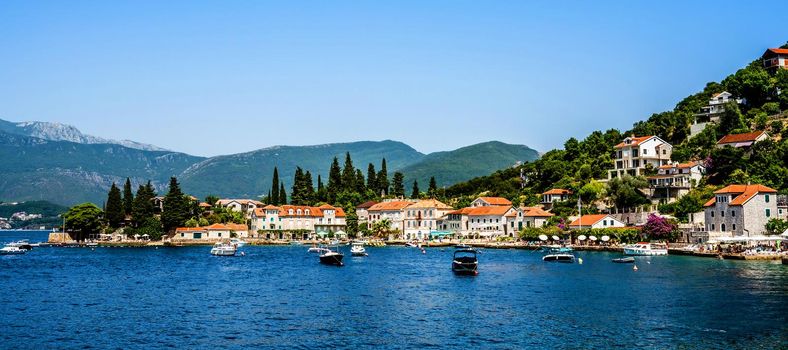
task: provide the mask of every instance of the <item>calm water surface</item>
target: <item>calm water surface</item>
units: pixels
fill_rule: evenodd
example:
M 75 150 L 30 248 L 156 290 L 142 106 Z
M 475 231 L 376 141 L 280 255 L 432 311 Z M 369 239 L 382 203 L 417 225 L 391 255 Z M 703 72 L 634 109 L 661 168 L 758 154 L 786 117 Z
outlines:
M 584 264 L 543 264 L 538 253 L 520 250 L 484 250 L 480 257 L 480 276 L 456 277 L 450 272 L 451 249 L 428 249 L 425 255 L 414 249 L 398 247 L 369 248 L 369 258 L 347 258 L 346 267 L 323 266 L 303 247 L 245 247 L 246 257 L 210 257 L 210 247 L 166 248 L 38 248 L 23 256 L 0 256 L 0 305 L 0 348 L 239 348 L 243 347 L 428 348 L 707 348 L 788 348 L 788 267 L 774 263 L 725 261 L 678 256 L 638 258 L 636 272 L 630 264 L 611 264 L 612 253 L 578 253 Z M 0 232 L 0 241 L 22 238 L 45 240 L 46 233 Z

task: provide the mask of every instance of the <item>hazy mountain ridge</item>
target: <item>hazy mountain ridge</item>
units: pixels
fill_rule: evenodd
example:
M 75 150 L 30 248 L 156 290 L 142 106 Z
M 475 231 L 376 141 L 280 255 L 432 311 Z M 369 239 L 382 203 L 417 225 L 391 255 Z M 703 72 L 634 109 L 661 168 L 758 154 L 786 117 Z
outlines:
M 141 143 L 129 140 L 115 140 L 84 134 L 78 129 L 71 125 L 59 123 L 34 121 L 20 122 L 12 122 L 0 119 L 0 130 L 14 134 L 29 136 L 52 141 L 65 141 L 83 144 L 115 144 L 136 149 L 150 151 L 169 151 L 169 150 L 153 145 Z

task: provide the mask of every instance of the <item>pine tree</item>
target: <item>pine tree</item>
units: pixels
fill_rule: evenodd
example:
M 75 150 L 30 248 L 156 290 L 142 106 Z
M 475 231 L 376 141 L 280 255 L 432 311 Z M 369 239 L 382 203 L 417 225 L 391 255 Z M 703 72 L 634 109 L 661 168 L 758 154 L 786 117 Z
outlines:
M 287 195 L 285 189 L 284 182 L 280 183 L 279 196 L 279 197 L 278 201 L 279 205 L 284 205 L 288 203 L 287 199 Z
M 123 221 L 124 217 L 123 208 L 123 202 L 121 198 L 121 192 L 119 188 L 113 183 L 109 191 L 105 208 L 105 218 L 107 219 L 108 223 L 111 228 L 118 228 Z
M 376 180 L 377 174 L 374 165 L 371 163 L 368 164 L 367 175 L 367 189 L 369 189 L 373 191 L 373 192 L 377 192 L 379 187 Z M 379 195 L 379 192 L 374 195 Z
M 430 179 L 428 191 L 428 194 L 430 198 L 435 198 L 435 197 L 437 193 L 437 185 L 434 177 L 433 175 Z
M 129 178 L 127 178 L 124 186 L 123 197 L 123 208 L 125 216 L 131 216 L 132 212 L 133 202 L 134 196 L 132 190 L 131 183 Z
M 327 197 L 326 190 L 324 187 L 321 176 L 322 175 L 318 175 L 317 189 L 316 198 L 318 202 L 325 202 L 327 201 Z
M 275 166 L 273 173 L 272 185 L 271 190 L 270 201 L 272 205 L 277 205 L 279 204 L 279 200 L 281 197 L 279 193 L 280 186 L 279 181 L 278 169 Z
M 178 227 L 182 227 L 191 216 L 191 208 L 189 199 L 185 196 L 181 190 L 177 180 L 175 177 L 171 177 L 170 181 L 169 190 L 164 199 L 163 206 L 163 211 L 161 215 L 161 220 L 165 231 L 168 232 Z
M 389 194 L 389 183 L 387 175 L 387 171 L 386 158 L 382 158 L 381 169 L 376 177 L 376 181 L 378 186 L 377 194 L 380 194 L 384 196 Z
M 415 180 L 414 180 L 413 185 L 411 197 L 413 199 L 419 199 L 420 197 L 420 192 L 418 184 L 419 183 Z
M 315 200 L 315 192 L 312 175 L 310 171 L 306 171 L 304 177 L 305 191 L 305 195 L 306 205 L 312 205 Z
M 395 172 L 393 177 L 392 190 L 394 196 L 397 197 L 404 197 L 405 193 L 404 184 L 404 178 L 403 174 L 399 172 Z
M 295 205 L 304 205 L 304 197 L 303 199 L 304 186 L 303 179 L 304 175 L 303 170 L 299 167 L 297 167 L 295 172 L 292 189 L 291 196 L 291 203 Z
M 355 183 L 356 181 L 356 176 L 355 169 L 352 162 L 351 157 L 349 152 L 346 152 L 346 156 L 343 170 L 341 179 L 342 183 L 341 191 L 345 191 L 350 192 L 354 191 L 356 187 Z
M 366 190 L 365 180 L 362 172 L 360 169 L 356 169 L 355 182 L 356 188 L 353 190 L 363 196 L 365 196 Z
M 135 196 L 132 207 L 132 220 L 135 227 L 138 227 L 148 219 L 153 217 L 155 209 L 154 207 L 153 200 L 156 194 L 150 181 L 145 185 L 139 185 L 136 196 Z
M 342 185 L 342 180 L 341 171 L 338 162 L 338 158 L 334 157 L 329 173 L 329 178 L 327 186 L 326 195 L 326 201 L 330 203 L 334 202 L 337 194 L 341 191 Z

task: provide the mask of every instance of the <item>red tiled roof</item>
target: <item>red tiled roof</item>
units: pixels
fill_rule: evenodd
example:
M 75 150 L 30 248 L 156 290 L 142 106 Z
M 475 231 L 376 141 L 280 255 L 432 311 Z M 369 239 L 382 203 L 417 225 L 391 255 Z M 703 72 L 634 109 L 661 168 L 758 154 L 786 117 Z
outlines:
M 687 162 L 678 164 L 671 164 L 659 166 L 659 169 L 664 169 L 679 168 L 677 169 L 691 168 L 697 165 L 699 163 L 690 161 L 691 162 Z
M 776 48 L 768 48 L 764 54 L 764 55 L 768 52 L 770 51 L 776 54 L 788 54 L 788 49 Z
M 523 216 L 526 217 L 550 217 L 555 215 L 553 214 L 548 212 L 538 207 L 522 207 L 523 212 Z
M 620 143 L 614 146 L 616 148 L 620 148 L 628 146 L 635 146 L 655 136 L 652 135 L 650 136 L 631 137 L 627 137 L 633 142 L 627 144 L 623 141 Z
M 737 134 L 729 134 L 725 136 L 716 143 L 718 144 L 724 144 L 744 142 L 753 142 L 757 140 L 765 131 L 755 131 L 753 132 Z
M 568 225 L 573 226 L 590 226 L 598 222 L 609 215 L 605 214 L 594 214 L 592 215 L 583 215 L 582 217 L 575 220 L 571 223 Z
M 466 215 L 471 216 L 502 216 L 506 214 L 513 207 L 509 206 L 505 206 L 494 205 L 488 206 L 469 208 L 470 210 L 467 211 Z
M 321 208 L 316 207 L 304 206 L 286 205 L 280 206 L 279 215 L 281 217 L 297 216 L 310 217 L 322 217 L 323 215 Z M 298 212 L 299 208 L 301 210 L 301 214 L 299 216 Z M 289 210 L 293 210 L 293 214 L 289 214 Z M 309 211 L 309 214 L 306 212 Z
M 367 201 L 355 207 L 358 209 L 367 209 L 373 206 L 374 205 L 380 203 L 376 201 Z
M 478 200 L 482 200 L 493 206 L 511 206 L 512 203 L 508 199 L 500 197 L 480 197 L 476 199 Z
M 212 205 L 208 203 L 204 202 L 201 202 L 199 205 L 199 207 L 212 207 Z
M 407 208 L 433 208 L 446 210 L 449 209 L 453 209 L 452 207 L 435 199 L 425 199 L 412 204 Z
M 388 202 L 384 202 L 378 203 L 370 207 L 367 211 L 385 211 L 400 210 L 412 204 L 414 202 L 404 201 L 392 201 Z
M 557 188 L 553 188 L 541 194 L 546 195 L 559 195 L 570 194 L 573 193 L 569 190 Z
M 465 207 L 467 208 L 463 208 L 452 211 L 447 213 L 447 214 L 458 215 L 465 215 L 473 208 L 469 207 Z
M 759 193 L 776 193 L 777 191 L 766 186 L 760 185 L 750 185 L 732 184 L 714 192 L 716 194 L 731 194 L 737 196 L 729 202 L 729 205 L 742 205 Z M 706 207 L 716 204 L 716 197 L 713 197 L 703 205 Z
M 269 204 L 262 208 L 262 209 L 269 210 L 279 210 L 280 208 L 276 206 L 272 205 Z
M 238 224 L 230 223 L 226 224 L 216 223 L 211 225 L 202 227 L 180 227 L 176 229 L 176 232 L 181 231 L 195 231 L 216 230 L 223 230 L 244 231 L 249 229 L 245 224 Z

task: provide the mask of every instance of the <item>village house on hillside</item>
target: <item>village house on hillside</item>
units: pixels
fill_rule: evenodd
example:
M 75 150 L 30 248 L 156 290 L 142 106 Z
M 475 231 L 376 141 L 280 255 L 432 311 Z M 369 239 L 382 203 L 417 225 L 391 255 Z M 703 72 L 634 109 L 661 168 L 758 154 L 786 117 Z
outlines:
M 518 224 L 518 231 L 525 227 L 543 227 L 547 222 L 554 214 L 546 211 L 541 208 L 537 207 L 520 207 L 518 214 L 520 218 L 520 222 Z
M 694 136 L 702 132 L 708 124 L 715 124 L 719 122 L 721 116 L 725 111 L 725 105 L 730 102 L 736 102 L 737 104 L 741 104 L 745 102 L 743 99 L 734 99 L 732 94 L 726 91 L 713 94 L 707 105 L 701 108 L 701 111 L 693 116 L 693 121 L 690 127 L 690 137 Z
M 776 48 L 768 48 L 762 56 L 764 67 L 768 70 L 784 69 L 788 69 L 788 49 Z
M 671 158 L 672 152 L 672 145 L 656 136 L 645 136 L 639 137 L 631 136 L 626 138 L 620 143 L 615 146 L 615 152 L 614 169 L 609 170 L 608 175 L 608 179 L 620 177 L 626 174 L 634 176 L 645 175 L 644 170 L 649 166 L 656 170 L 660 166 L 668 164 Z
M 719 140 L 716 145 L 717 148 L 722 148 L 726 146 L 729 146 L 737 148 L 747 148 L 751 147 L 754 143 L 768 139 L 769 135 L 764 131 L 754 131 L 752 132 L 736 134 L 730 134 L 726 135 Z
M 220 207 L 226 208 L 232 211 L 244 213 L 245 217 L 249 218 L 254 210 L 258 208 L 262 208 L 266 205 L 260 201 L 249 199 L 221 199 L 217 201 L 216 205 Z
M 512 202 L 505 198 L 499 197 L 479 197 L 472 202 L 470 206 L 472 207 L 495 206 L 512 206 Z
M 616 228 L 625 227 L 626 225 L 622 222 L 610 215 L 604 214 L 593 214 L 591 215 L 584 215 L 573 221 L 569 224 L 569 229 L 593 229 L 612 228 Z
M 452 207 L 434 199 L 427 199 L 421 200 L 404 208 L 404 233 L 405 239 L 429 239 L 432 232 L 438 230 L 438 220 L 454 209 Z
M 564 189 L 556 188 L 552 189 L 542 193 L 542 200 L 541 202 L 544 207 L 549 210 L 553 206 L 554 202 L 566 201 L 572 193 L 572 191 Z
M 762 235 L 765 231 L 765 226 L 769 219 L 775 218 L 777 214 L 777 190 L 761 185 L 749 185 L 733 184 L 714 192 L 715 196 L 704 204 L 706 229 L 710 239 L 725 237 Z
M 649 183 L 649 196 L 653 202 L 662 204 L 671 203 L 675 201 L 686 194 L 699 183 L 705 173 L 705 167 L 700 162 L 692 161 L 694 162 L 674 163 L 660 166 L 656 175 L 646 177 Z

